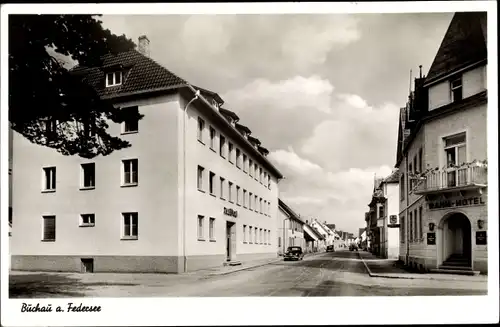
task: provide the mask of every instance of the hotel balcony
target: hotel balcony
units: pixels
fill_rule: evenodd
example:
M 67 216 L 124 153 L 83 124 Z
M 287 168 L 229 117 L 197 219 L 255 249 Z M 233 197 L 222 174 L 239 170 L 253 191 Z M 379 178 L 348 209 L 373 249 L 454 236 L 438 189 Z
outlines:
M 420 180 L 417 180 L 417 184 L 413 190 L 414 194 L 421 195 L 426 195 L 446 192 L 470 190 L 475 189 L 479 189 L 487 186 L 487 167 L 478 165 L 474 166 L 441 169 L 432 171 L 426 174 L 424 178 Z

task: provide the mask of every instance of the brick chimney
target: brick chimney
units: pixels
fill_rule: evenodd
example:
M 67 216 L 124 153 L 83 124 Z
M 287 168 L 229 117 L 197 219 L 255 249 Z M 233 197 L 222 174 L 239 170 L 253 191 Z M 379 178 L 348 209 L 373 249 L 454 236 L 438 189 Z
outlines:
M 142 54 L 147 57 L 150 57 L 150 42 L 146 35 L 143 35 L 138 38 L 138 51 Z

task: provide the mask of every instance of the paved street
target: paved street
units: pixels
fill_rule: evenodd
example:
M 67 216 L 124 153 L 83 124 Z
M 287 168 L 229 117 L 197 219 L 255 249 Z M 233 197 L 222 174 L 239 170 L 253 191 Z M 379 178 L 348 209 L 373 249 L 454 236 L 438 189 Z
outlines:
M 444 280 L 426 280 L 390 279 L 369 277 L 363 264 L 356 252 L 340 251 L 333 253 L 324 253 L 308 257 L 298 262 L 277 261 L 270 264 L 224 275 L 211 275 L 204 272 L 176 275 L 160 274 L 112 274 L 108 273 L 86 274 L 40 273 L 13 273 L 10 277 L 10 287 L 11 297 L 67 297 L 102 296 L 106 297 L 137 296 L 145 297 L 158 296 L 225 296 L 229 297 L 244 296 L 361 296 L 446 295 L 487 295 L 487 284 L 483 282 Z

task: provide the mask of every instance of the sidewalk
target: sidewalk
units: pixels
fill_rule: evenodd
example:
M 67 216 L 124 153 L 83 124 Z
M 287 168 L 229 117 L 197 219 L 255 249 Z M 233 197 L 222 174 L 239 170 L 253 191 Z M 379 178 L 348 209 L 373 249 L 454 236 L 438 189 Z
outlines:
M 381 259 L 370 253 L 365 251 L 359 251 L 358 254 L 360 258 L 363 262 L 368 273 L 371 277 L 388 278 L 409 279 L 445 280 L 465 281 L 476 282 L 482 282 L 486 284 L 488 277 L 483 275 L 475 276 L 454 275 L 450 274 L 418 273 L 413 273 L 408 271 L 395 259 Z
M 255 268 L 266 265 L 276 262 L 283 261 L 283 256 L 273 258 L 260 260 L 256 260 L 244 262 L 240 265 L 234 266 L 219 266 L 211 268 L 185 273 L 183 274 L 188 275 L 193 275 L 200 276 L 204 275 L 209 276 L 215 276 L 224 275 L 232 273 L 249 269 Z M 318 252 L 312 253 L 305 254 L 304 259 L 315 255 L 321 254 L 326 252 Z

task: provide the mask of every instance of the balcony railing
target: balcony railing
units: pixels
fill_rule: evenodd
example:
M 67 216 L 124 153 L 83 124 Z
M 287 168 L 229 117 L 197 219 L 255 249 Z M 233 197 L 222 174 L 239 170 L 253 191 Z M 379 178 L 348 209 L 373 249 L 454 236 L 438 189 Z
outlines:
M 415 194 L 426 194 L 445 191 L 446 190 L 461 190 L 473 188 L 483 187 L 487 186 L 487 166 L 467 166 L 469 167 L 448 168 L 432 171 L 426 174 L 424 178 L 418 181 L 414 189 L 413 190 Z

